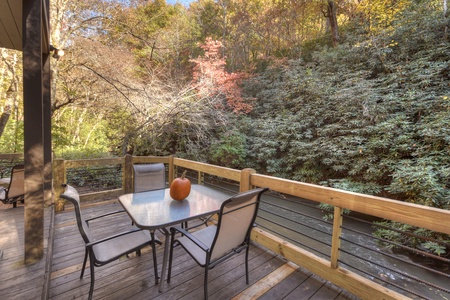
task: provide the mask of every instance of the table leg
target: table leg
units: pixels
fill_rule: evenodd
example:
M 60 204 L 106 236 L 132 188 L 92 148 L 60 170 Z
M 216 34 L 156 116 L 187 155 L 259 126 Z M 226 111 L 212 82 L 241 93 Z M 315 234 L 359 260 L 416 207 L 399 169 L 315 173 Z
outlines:
M 155 233 L 155 231 L 151 230 L 150 233 L 152 241 L 151 240 L 152 248 L 153 260 L 154 268 L 155 284 L 158 284 L 159 280 L 157 269 L 157 265 L 156 250 Z
M 159 292 L 162 292 L 163 290 L 163 285 L 164 283 L 167 266 L 167 262 L 170 243 L 170 233 L 166 228 L 162 228 L 163 233 L 164 231 L 165 237 L 165 241 L 163 257 L 163 262 L 162 266 L 161 275 L 159 286 Z

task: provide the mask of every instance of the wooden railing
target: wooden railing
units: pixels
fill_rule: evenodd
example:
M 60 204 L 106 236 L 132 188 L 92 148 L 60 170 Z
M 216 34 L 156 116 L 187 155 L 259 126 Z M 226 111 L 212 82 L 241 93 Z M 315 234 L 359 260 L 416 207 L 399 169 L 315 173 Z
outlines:
M 55 207 L 56 211 L 64 209 L 64 203 L 58 196 L 62 191 L 61 184 L 66 182 L 66 172 L 67 168 L 117 164 L 122 166 L 123 174 L 123 184 L 122 189 L 86 194 L 81 196 L 81 200 L 96 198 L 103 196 L 116 196 L 133 191 L 132 166 L 137 163 L 145 163 L 164 162 L 168 167 L 168 179 L 170 184 L 176 174 L 176 168 L 183 168 L 198 171 L 198 182 L 203 182 L 204 174 L 208 174 L 238 182 L 240 191 L 244 191 L 256 187 L 268 187 L 273 191 L 322 203 L 326 203 L 334 206 L 333 230 L 332 235 L 330 260 L 324 259 L 261 229 L 255 228 L 252 233 L 252 239 L 256 242 L 276 253 L 363 299 L 402 299 L 406 297 L 398 293 L 357 274 L 339 266 L 341 228 L 344 209 L 389 220 L 405 223 L 414 226 L 450 235 L 450 211 L 437 209 L 383 198 L 350 192 L 258 174 L 253 169 L 236 170 L 173 157 L 137 157 L 127 156 L 123 158 L 87 160 L 70 160 L 66 161 L 58 159 L 54 160 L 54 173 Z

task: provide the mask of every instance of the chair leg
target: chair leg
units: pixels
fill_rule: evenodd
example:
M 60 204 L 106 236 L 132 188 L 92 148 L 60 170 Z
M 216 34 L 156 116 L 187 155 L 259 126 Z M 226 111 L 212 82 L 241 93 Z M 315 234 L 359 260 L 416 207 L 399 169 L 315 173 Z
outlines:
M 208 298 L 208 286 L 207 288 L 208 280 L 208 276 L 209 266 L 208 263 L 205 267 L 204 282 L 204 299 L 207 300 Z
M 246 284 L 249 284 L 249 279 L 248 268 L 248 264 L 249 248 L 249 244 L 247 244 L 245 258 L 245 264 L 246 280 Z
M 93 295 L 94 285 L 95 278 L 94 271 L 94 262 L 93 253 L 90 253 L 89 257 L 90 259 L 90 274 L 91 280 L 90 285 L 89 296 L 88 300 L 91 300 Z
M 150 233 L 151 237 L 151 245 L 153 257 L 154 271 L 155 280 L 155 284 L 158 284 L 159 280 L 157 265 L 156 248 L 155 238 L 155 234 L 152 230 Z
M 86 265 L 87 260 L 88 252 L 87 248 L 85 248 L 85 255 L 83 264 L 81 272 L 80 278 L 81 280 L 84 275 L 84 273 Z

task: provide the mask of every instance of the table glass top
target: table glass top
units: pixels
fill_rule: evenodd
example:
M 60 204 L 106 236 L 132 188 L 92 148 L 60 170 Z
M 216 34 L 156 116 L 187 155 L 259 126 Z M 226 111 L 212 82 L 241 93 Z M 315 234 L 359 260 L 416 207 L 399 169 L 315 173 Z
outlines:
M 119 197 L 119 201 L 134 222 L 138 227 L 151 230 L 166 227 L 218 212 L 222 203 L 232 195 L 211 188 L 206 186 L 194 184 L 188 197 L 181 201 L 173 200 L 170 196 L 169 189 L 156 190 L 123 195 Z

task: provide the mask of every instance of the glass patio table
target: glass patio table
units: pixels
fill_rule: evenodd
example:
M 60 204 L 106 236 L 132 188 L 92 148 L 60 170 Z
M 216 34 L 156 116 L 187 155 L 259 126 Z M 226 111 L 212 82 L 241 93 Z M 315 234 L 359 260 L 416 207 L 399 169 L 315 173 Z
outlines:
M 159 285 L 159 291 L 162 292 L 164 279 L 167 266 L 167 262 L 170 240 L 170 234 L 168 227 L 178 224 L 184 223 L 194 219 L 209 216 L 215 213 L 219 212 L 221 204 L 226 200 L 232 196 L 232 194 L 225 193 L 203 185 L 193 184 L 189 196 L 185 199 L 181 201 L 173 200 L 170 196 L 169 188 L 143 192 L 126 194 L 119 197 L 119 201 L 136 226 L 142 229 L 149 230 L 153 238 L 156 230 L 162 231 L 165 236 L 165 240 L 163 258 L 163 263 Z

